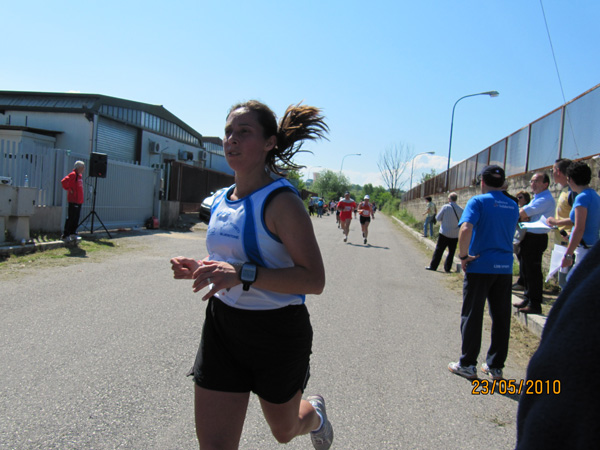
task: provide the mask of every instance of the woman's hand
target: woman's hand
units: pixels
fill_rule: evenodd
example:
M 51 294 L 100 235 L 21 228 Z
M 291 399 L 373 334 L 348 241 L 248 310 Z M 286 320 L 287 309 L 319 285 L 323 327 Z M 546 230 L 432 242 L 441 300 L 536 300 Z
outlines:
M 573 265 L 573 261 L 572 259 L 568 259 L 564 257 L 563 256 L 561 263 L 561 267 L 565 267 L 563 268 L 569 267 Z
M 180 256 L 170 259 L 170 261 L 174 275 L 174 279 L 193 279 L 193 274 L 201 264 L 197 261 L 193 259 Z
M 205 260 L 193 273 L 191 278 L 195 279 L 192 287 L 194 292 L 197 292 L 206 287 L 211 287 L 208 293 L 203 296 L 201 300 L 207 300 L 220 290 L 231 288 L 241 283 L 239 278 L 237 269 L 232 264 L 220 261 Z

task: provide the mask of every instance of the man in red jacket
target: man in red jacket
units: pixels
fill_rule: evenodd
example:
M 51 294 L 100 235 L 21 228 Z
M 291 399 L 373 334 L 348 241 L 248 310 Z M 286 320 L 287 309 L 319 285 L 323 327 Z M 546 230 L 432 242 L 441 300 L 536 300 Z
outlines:
M 63 189 L 68 191 L 67 199 L 68 201 L 68 215 L 66 220 L 62 238 L 68 240 L 73 240 L 79 223 L 81 208 L 84 198 L 82 175 L 85 165 L 83 161 L 76 161 L 74 165 L 73 171 L 63 178 L 61 182 Z

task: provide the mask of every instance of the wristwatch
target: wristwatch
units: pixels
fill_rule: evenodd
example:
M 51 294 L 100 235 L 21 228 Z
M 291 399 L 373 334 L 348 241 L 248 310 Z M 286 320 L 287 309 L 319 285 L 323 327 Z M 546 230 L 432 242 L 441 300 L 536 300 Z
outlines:
M 461 260 L 465 260 L 469 257 L 468 253 L 467 255 L 463 257 L 464 256 L 459 256 L 460 261 Z
M 573 260 L 574 259 L 574 255 L 566 254 L 564 255 L 565 259 L 569 260 Z
M 239 277 L 243 284 L 243 290 L 248 291 L 251 284 L 255 282 L 257 277 L 257 265 L 250 263 L 244 263 L 241 268 Z

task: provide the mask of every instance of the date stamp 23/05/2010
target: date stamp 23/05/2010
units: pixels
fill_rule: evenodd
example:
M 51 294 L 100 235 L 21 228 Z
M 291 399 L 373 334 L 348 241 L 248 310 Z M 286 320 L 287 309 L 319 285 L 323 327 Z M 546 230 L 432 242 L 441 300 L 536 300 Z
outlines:
M 496 394 L 505 395 L 540 395 L 544 394 L 549 395 L 556 395 L 560 394 L 561 388 L 560 380 L 517 380 L 513 379 L 485 380 L 476 379 L 471 381 L 473 387 L 471 395 L 492 395 Z

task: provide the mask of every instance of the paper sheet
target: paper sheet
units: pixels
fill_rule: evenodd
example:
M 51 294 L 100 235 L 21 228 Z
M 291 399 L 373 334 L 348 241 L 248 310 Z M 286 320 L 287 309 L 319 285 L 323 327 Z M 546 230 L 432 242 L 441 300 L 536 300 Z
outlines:
M 551 254 L 551 258 L 549 271 L 545 281 L 548 282 L 554 275 L 558 273 L 561 267 L 562 258 L 566 252 L 566 247 L 559 245 L 555 244 L 553 250 Z
M 547 232 L 549 232 L 556 227 L 548 226 L 546 217 L 542 216 L 538 221 L 532 222 L 519 222 L 519 227 L 522 229 L 531 230 L 535 229 L 536 230 L 541 230 Z

